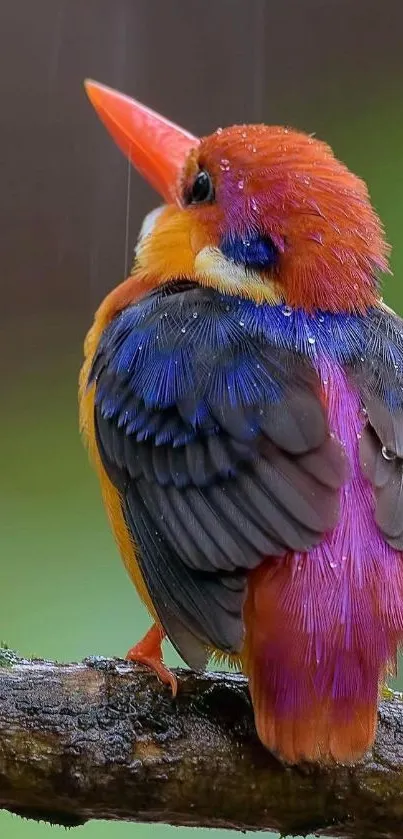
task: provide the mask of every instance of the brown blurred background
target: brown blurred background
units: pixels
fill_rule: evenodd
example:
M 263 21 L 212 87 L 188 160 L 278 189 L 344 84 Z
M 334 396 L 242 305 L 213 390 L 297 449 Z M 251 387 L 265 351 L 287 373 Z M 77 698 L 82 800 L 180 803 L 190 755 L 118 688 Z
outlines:
M 327 139 L 340 157 L 368 181 L 373 199 L 386 225 L 393 252 L 394 279 L 387 281 L 387 300 L 403 313 L 403 243 L 400 238 L 403 219 L 403 3 L 399 0 L 173 0 L 0 0 L 0 253 L 1 257 L 0 360 L 2 391 L 0 419 L 0 548 L 2 604 L 0 614 L 0 638 L 22 652 L 73 660 L 89 653 L 123 654 L 149 624 L 125 575 L 104 519 L 96 484 L 77 436 L 76 387 L 83 335 L 102 296 L 123 278 L 128 240 L 131 253 L 142 216 L 159 201 L 134 173 L 128 201 L 128 168 L 87 102 L 81 83 L 87 75 L 135 96 L 200 135 L 232 122 L 261 121 L 292 124 Z M 186 830 L 93 823 L 78 831 L 86 838 L 194 836 Z M 45 839 L 62 831 L 0 813 L 0 838 Z

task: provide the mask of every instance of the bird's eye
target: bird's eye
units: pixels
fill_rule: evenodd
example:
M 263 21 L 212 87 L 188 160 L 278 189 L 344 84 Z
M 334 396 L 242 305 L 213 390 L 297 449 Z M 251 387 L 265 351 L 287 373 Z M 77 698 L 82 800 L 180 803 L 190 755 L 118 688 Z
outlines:
M 185 197 L 185 202 L 188 204 L 197 204 L 210 202 L 214 200 L 214 189 L 211 177 L 206 170 L 200 170 L 189 190 L 187 190 Z

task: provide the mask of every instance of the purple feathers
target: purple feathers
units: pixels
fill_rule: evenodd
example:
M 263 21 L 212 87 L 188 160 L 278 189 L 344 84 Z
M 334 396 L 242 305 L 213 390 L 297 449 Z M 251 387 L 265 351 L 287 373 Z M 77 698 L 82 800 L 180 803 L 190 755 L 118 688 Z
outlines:
M 387 544 L 375 522 L 373 489 L 362 473 L 359 461 L 359 439 L 367 418 L 362 410 L 359 397 L 338 365 L 321 357 L 318 366 L 327 400 L 330 430 L 344 445 L 351 467 L 351 478 L 341 490 L 341 506 L 339 523 L 320 545 L 311 549 L 308 554 L 294 553 L 292 560 L 292 572 L 282 586 L 278 608 L 291 634 L 297 638 L 301 656 L 300 671 L 296 680 L 295 670 L 288 667 L 282 651 L 268 647 L 265 651 L 267 677 L 275 686 L 277 713 L 301 712 L 315 699 L 320 701 L 330 696 L 337 703 L 344 718 L 357 702 L 376 703 L 380 681 L 389 663 L 394 661 L 398 644 L 403 636 L 403 556 Z

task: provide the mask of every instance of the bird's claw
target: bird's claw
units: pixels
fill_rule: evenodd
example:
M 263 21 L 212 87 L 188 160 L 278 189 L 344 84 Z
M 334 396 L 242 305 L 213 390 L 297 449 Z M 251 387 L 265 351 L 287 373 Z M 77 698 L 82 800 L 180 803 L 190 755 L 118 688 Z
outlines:
M 126 655 L 126 660 L 139 663 L 144 664 L 152 669 L 163 683 L 171 687 L 172 697 L 175 698 L 178 686 L 176 676 L 164 665 L 163 661 L 161 645 L 165 635 L 162 629 L 155 623 L 146 634 L 143 639 L 131 648 Z

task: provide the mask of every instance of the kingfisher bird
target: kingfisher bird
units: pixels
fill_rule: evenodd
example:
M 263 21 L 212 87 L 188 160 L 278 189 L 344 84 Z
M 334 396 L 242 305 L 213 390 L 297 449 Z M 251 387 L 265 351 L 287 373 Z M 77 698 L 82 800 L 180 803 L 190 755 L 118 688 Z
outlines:
M 160 644 L 166 636 L 190 668 L 203 669 L 212 656 L 240 668 L 248 679 L 258 735 L 265 746 L 287 764 L 315 760 L 324 764 L 357 761 L 373 743 L 382 685 L 394 666 L 403 631 L 403 320 L 384 304 L 380 291 L 381 274 L 388 270 L 389 248 L 364 182 L 339 161 L 325 142 L 297 130 L 269 125 L 234 125 L 199 139 L 135 100 L 96 82 L 86 81 L 88 98 L 123 153 L 159 194 L 163 204 L 147 216 L 139 234 L 131 275 L 108 295 L 99 308 L 85 342 L 85 358 L 80 377 L 80 419 L 82 432 L 99 476 L 105 506 L 123 561 L 154 622 L 144 639 L 130 650 L 127 658 L 149 664 L 176 692 L 176 677 L 164 666 Z

